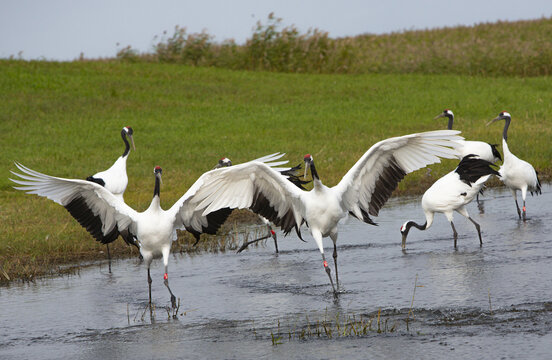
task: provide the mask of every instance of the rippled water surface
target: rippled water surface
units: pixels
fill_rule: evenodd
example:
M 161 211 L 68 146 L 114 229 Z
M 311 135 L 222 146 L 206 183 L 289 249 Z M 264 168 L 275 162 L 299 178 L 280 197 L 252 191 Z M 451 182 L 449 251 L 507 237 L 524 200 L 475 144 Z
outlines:
M 0 358 L 58 359 L 144 358 L 383 358 L 549 358 L 552 353 L 552 198 L 550 185 L 545 185 L 541 196 L 527 198 L 528 221 L 519 221 L 510 192 L 502 188 L 488 191 L 482 202 L 483 214 L 474 201 L 468 209 L 473 218 L 481 224 L 484 245 L 480 248 L 475 227 L 457 213 L 454 222 L 459 235 L 457 250 L 453 248 L 452 231 L 444 216 L 438 214 L 433 227 L 424 232 L 411 229 L 405 252 L 401 251 L 399 227 L 408 219 L 424 222 L 419 198 L 391 200 L 381 211 L 375 227 L 350 219 L 340 226 L 338 245 L 340 278 L 343 291 L 335 302 L 317 247 L 307 230 L 303 230 L 305 244 L 293 236 L 279 237 L 280 255 L 274 255 L 272 243 L 236 254 L 232 251 L 216 254 L 172 255 L 169 266 L 171 289 L 182 302 L 177 320 L 168 316 L 169 295 L 162 281 L 162 265 L 159 260 L 152 265 L 153 299 L 157 306 L 153 320 L 145 309 L 147 302 L 146 268 L 136 259 L 115 261 L 110 275 L 106 262 L 82 269 L 78 275 L 42 280 L 35 283 L 0 288 Z M 346 323 L 354 317 L 356 331 L 366 324 L 365 333 L 356 335 Z M 325 239 L 327 257 L 333 270 L 331 239 Z

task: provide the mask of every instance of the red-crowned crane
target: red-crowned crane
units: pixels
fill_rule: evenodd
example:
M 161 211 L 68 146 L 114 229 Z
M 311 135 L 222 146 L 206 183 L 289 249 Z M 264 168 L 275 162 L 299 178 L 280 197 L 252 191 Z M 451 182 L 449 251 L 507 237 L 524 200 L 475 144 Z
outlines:
M 168 285 L 168 261 L 172 241 L 176 239 L 176 229 L 184 229 L 191 233 L 199 240 L 200 233 L 215 234 L 233 210 L 228 207 L 220 208 L 208 214 L 202 215 L 204 208 L 199 208 L 195 196 L 196 192 L 207 187 L 217 186 L 218 173 L 223 169 L 214 170 L 204 173 L 178 201 L 168 210 L 163 210 L 160 206 L 160 190 L 162 170 L 159 166 L 154 168 L 155 182 L 153 199 L 148 209 L 140 213 L 130 207 L 122 200 L 97 183 L 84 180 L 59 178 L 43 174 L 28 168 L 18 163 L 14 163 L 22 173 L 11 172 L 20 179 L 9 179 L 19 185 L 15 189 L 46 197 L 65 207 L 78 222 L 91 233 L 109 234 L 115 231 L 128 231 L 136 240 L 147 268 L 149 292 L 149 303 L 151 307 L 151 285 L 150 266 L 154 257 L 162 257 L 165 271 L 164 276 L 164 283 L 170 293 L 172 307 L 176 307 L 176 299 Z M 252 161 L 251 163 L 262 164 L 268 167 L 282 165 L 289 161 L 274 162 L 285 154 L 276 153 Z
M 97 183 L 84 180 L 59 178 L 43 174 L 28 168 L 18 163 L 14 163 L 22 174 L 11 171 L 21 179 L 10 179 L 19 185 L 16 189 L 48 198 L 65 207 L 72 207 L 71 213 L 88 231 L 109 234 L 116 230 L 121 231 L 127 230 L 137 240 L 141 254 L 147 267 L 147 277 L 149 289 L 149 303 L 151 308 L 151 285 L 150 266 L 153 259 L 157 257 L 162 257 L 164 266 L 164 283 L 170 293 L 172 307 L 176 308 L 176 299 L 169 286 L 168 279 L 168 267 L 169 255 L 172 241 L 176 239 L 176 229 L 185 229 L 198 238 L 201 233 L 215 234 L 231 212 L 230 208 L 222 208 L 205 216 L 201 214 L 203 210 L 198 210 L 193 201 L 195 192 L 203 186 L 208 180 L 211 172 L 204 173 L 181 198 L 168 210 L 163 210 L 160 205 L 160 190 L 162 170 L 159 166 L 154 168 L 155 182 L 153 197 L 151 204 L 144 212 L 138 212 L 130 207 L 121 199 Z
M 457 248 L 457 239 L 458 235 L 453 223 L 453 212 L 455 211 L 464 216 L 474 224 L 478 233 L 481 246 L 482 244 L 480 225 L 470 217 L 465 206 L 470 203 L 479 192 L 491 175 L 495 175 L 499 176 L 498 172 L 491 167 L 492 163 L 479 158 L 475 155 L 471 154 L 463 158 L 455 170 L 438 179 L 423 195 L 421 203 L 427 221 L 422 225 L 410 220 L 401 225 L 402 243 L 403 250 L 406 245 L 406 240 L 411 227 L 415 227 L 420 230 L 426 230 L 430 228 L 433 222 L 435 213 L 443 213 L 451 225 L 453 231 L 454 247 Z
M 503 137 L 502 142 L 504 157 L 503 163 L 499 170 L 502 182 L 510 189 L 515 201 L 518 214 L 520 219 L 526 220 L 526 200 L 527 190 L 531 193 L 541 194 L 541 185 L 537 173 L 531 164 L 519 158 L 510 152 L 507 142 L 508 129 L 511 122 L 511 116 L 507 111 L 502 111 L 497 117 L 490 121 L 487 125 L 503 119 L 505 123 L 503 130 Z M 521 212 L 517 199 L 517 190 L 521 191 L 523 202 L 523 207 Z
M 123 201 L 123 195 L 128 184 L 128 178 L 126 168 L 127 159 L 130 153 L 130 145 L 127 136 L 132 144 L 133 151 L 135 148 L 133 134 L 133 130 L 129 125 L 121 130 L 121 136 L 126 148 L 123 153 L 109 169 L 97 173 L 87 178 L 86 180 L 94 182 L 104 187 L 116 197 Z M 94 238 L 101 243 L 106 245 L 109 264 L 109 269 L 111 272 L 111 260 L 109 246 L 110 243 L 116 240 L 119 234 L 127 244 L 136 246 L 138 249 L 138 246 L 133 236 L 124 230 L 120 232 L 115 228 L 111 233 L 105 235 L 100 231 L 89 231 Z M 69 212 L 78 211 L 78 206 L 72 206 L 68 204 L 67 208 Z M 95 223 L 100 220 L 95 219 L 91 222 Z M 92 229 L 97 227 L 95 225 L 91 225 Z
M 304 156 L 305 166 L 311 170 L 314 186 L 311 191 L 303 191 L 294 185 L 278 172 L 261 163 L 247 163 L 225 168 L 215 174 L 211 186 L 204 187 L 196 192 L 196 201 L 202 199 L 198 206 L 205 207 L 204 215 L 223 208 L 248 208 L 280 227 L 286 235 L 294 228 L 300 237 L 299 228 L 305 221 L 321 252 L 324 268 L 330 280 L 335 297 L 339 289 L 337 265 L 337 227 L 339 220 L 350 214 L 370 224 L 374 224 L 369 215 L 377 216 L 380 209 L 385 203 L 399 182 L 406 174 L 433 163 L 440 162 L 439 157 L 454 158 L 458 155 L 452 147 L 458 145 L 454 142 L 463 138 L 457 136 L 458 131 L 442 130 L 396 137 L 381 141 L 372 146 L 348 172 L 336 186 L 329 188 L 322 183 L 317 173 L 312 156 L 308 155 Z M 322 239 L 329 236 L 335 245 L 333 253 L 337 288 L 335 286 L 324 253 Z

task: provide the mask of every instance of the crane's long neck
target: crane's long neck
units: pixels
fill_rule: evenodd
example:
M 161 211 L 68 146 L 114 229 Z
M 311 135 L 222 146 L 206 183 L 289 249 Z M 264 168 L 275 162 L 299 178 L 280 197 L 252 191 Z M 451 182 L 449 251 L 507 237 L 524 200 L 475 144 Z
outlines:
M 125 144 L 125 149 L 122 155 L 122 157 L 127 157 L 130 151 L 130 145 L 127 139 L 126 132 L 124 129 L 121 131 L 121 135 L 123 140 Z
M 323 185 L 317 173 L 315 166 L 314 161 L 311 161 L 310 164 L 311 175 L 312 175 L 314 187 L 317 188 L 321 187 Z
M 454 115 L 447 114 L 446 117 L 447 115 L 448 121 L 448 127 L 447 125 L 448 130 L 452 130 L 454 119 Z
M 154 198 L 157 197 L 159 198 L 160 196 L 160 179 L 157 175 L 156 177 L 154 191 Z
M 507 136 L 508 130 L 511 120 L 511 118 L 509 117 L 505 117 L 505 123 L 503 131 L 503 137 L 504 141 L 507 141 Z
M 428 224 L 427 219 L 425 223 L 421 225 L 416 223 L 417 222 L 411 221 L 407 224 L 408 229 L 409 228 L 412 227 L 416 227 L 417 229 L 422 230 L 422 231 L 427 229 L 428 228 Z

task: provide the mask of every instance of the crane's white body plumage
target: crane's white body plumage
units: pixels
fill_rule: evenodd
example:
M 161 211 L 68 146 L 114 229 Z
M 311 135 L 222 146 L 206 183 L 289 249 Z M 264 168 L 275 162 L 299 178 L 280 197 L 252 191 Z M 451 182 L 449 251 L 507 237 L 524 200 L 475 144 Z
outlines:
M 103 171 L 97 173 L 89 177 L 87 180 L 93 181 L 102 184 L 102 181 L 104 187 L 114 195 L 121 200 L 124 201 L 123 195 L 128 185 L 128 178 L 126 169 L 127 161 L 130 151 L 130 145 L 126 137 L 130 138 L 130 139 L 134 148 L 133 131 L 132 127 L 124 127 L 121 131 L 121 136 L 125 145 L 125 149 L 122 155 L 115 161 L 111 167 Z
M 411 220 L 407 221 L 401 226 L 402 242 L 402 247 L 405 248 L 406 244 L 406 240 L 411 227 L 415 227 L 421 230 L 426 230 L 430 228 L 433 222 L 435 213 L 443 213 L 451 225 L 453 231 L 454 247 L 457 245 L 457 233 L 453 221 L 453 213 L 455 211 L 464 216 L 474 224 L 477 230 L 480 242 L 482 244 L 480 225 L 473 220 L 469 215 L 466 207 L 481 190 L 491 175 L 500 175 L 497 171 L 492 168 L 492 162 L 478 158 L 475 154 L 470 154 L 463 159 L 454 170 L 437 180 L 424 194 L 421 202 L 426 221 L 423 225 L 418 224 Z
M 427 222 L 426 229 L 431 227 L 435 213 L 443 213 L 449 222 L 453 222 L 453 212 L 455 211 L 467 218 L 470 218 L 465 206 L 471 202 L 481 189 L 490 176 L 489 174 L 480 178 L 475 182 L 471 186 L 460 180 L 459 174 L 453 171 L 438 179 L 424 194 L 421 203 Z
M 521 191 L 523 200 L 526 200 L 527 191 L 536 191 L 540 187 L 535 169 L 530 163 L 519 158 L 510 152 L 506 140 L 503 139 L 503 145 L 504 161 L 499 170 L 502 182 L 510 189 L 514 197 L 517 198 L 516 191 Z
M 527 192 L 536 193 L 537 195 L 541 193 L 541 185 L 534 167 L 529 163 L 520 159 L 510 151 L 507 142 L 507 137 L 508 130 L 511 120 L 511 115 L 507 112 L 503 111 L 494 119 L 490 121 L 487 125 L 500 120 L 504 120 L 505 124 L 503 130 L 502 143 L 503 147 L 504 159 L 503 163 L 499 170 L 503 183 L 510 189 L 515 200 L 517 212 L 520 219 L 526 220 L 526 209 L 525 205 Z M 519 189 L 522 193 L 523 205 L 522 210 L 520 210 L 517 199 L 517 192 Z
M 128 183 L 128 178 L 126 168 L 127 163 L 128 155 L 124 156 L 121 156 L 115 161 L 111 167 L 105 170 L 92 175 L 93 178 L 102 179 L 105 183 L 105 188 L 118 198 L 124 201 L 123 195 L 127 187 Z

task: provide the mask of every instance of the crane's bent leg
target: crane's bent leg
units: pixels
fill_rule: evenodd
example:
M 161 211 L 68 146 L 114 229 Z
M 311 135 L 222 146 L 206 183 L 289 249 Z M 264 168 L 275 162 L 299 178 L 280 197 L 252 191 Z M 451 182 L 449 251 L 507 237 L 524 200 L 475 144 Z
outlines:
M 333 281 L 331 274 L 331 271 L 325 258 L 325 256 L 322 252 L 323 264 L 323 265 L 328 276 L 330 280 L 331 285 L 333 290 L 334 296 L 337 297 L 338 292 L 337 292 L 335 287 Z
M 452 221 L 450 221 L 451 226 L 453 231 L 454 244 L 454 248 L 457 248 L 457 239 L 458 235 L 454 225 Z
M 165 267 L 164 282 L 164 284 L 167 288 L 170 294 L 171 298 L 171 305 L 173 309 L 176 308 L 176 298 L 172 292 L 169 286 L 168 281 L 168 276 L 167 267 Z
M 168 263 L 170 252 L 170 245 L 168 246 L 163 248 L 162 251 L 164 266 L 165 271 L 164 276 L 164 284 L 167 288 L 171 296 L 171 304 L 173 309 L 177 308 L 176 307 L 176 298 L 172 292 L 169 286 L 168 279 Z
M 331 271 L 325 258 L 323 245 L 322 240 L 322 235 L 318 230 L 312 229 L 311 228 L 311 233 L 316 242 L 322 256 L 324 268 L 330 280 L 331 285 L 334 293 L 334 297 L 337 297 L 338 294 L 334 285 L 333 280 L 331 276 Z
M 266 235 L 266 236 L 246 242 L 237 250 L 237 253 L 239 253 L 246 249 L 248 246 L 256 242 L 264 240 L 269 238 L 270 236 L 271 235 Z
M 475 225 L 475 226 L 478 233 L 479 238 L 480 242 L 480 246 L 482 246 L 482 238 L 480 229 L 480 225 L 476 222 L 470 217 L 467 218 Z

